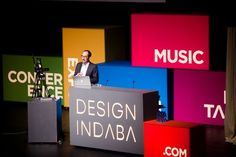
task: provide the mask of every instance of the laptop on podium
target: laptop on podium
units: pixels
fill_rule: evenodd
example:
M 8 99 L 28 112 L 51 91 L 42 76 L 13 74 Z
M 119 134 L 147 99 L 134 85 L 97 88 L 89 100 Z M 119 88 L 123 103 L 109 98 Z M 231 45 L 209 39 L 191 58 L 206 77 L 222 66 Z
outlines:
M 91 86 L 90 77 L 88 76 L 75 76 L 74 75 L 73 80 L 74 87 L 83 88 L 91 88 Z

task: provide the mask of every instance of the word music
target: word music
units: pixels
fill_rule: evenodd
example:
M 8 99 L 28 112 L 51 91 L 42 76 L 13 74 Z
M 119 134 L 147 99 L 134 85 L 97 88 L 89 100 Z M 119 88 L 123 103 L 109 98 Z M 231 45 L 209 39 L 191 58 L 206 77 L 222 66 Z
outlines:
M 172 51 L 169 49 L 164 49 L 160 51 L 158 49 L 154 49 L 154 62 L 170 63 L 175 64 L 173 63 L 188 64 L 202 64 L 204 63 L 204 59 L 203 61 L 202 57 L 204 54 L 204 52 L 200 50 L 193 51 L 191 50 L 176 50 Z

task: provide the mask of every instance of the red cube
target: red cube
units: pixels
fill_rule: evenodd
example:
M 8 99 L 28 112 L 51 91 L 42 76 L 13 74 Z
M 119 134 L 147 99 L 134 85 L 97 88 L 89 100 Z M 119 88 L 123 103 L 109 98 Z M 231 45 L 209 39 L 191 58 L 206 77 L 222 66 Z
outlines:
M 152 120 L 144 122 L 144 156 L 147 157 L 200 157 L 205 155 L 205 129 L 204 125 L 200 124 L 185 122 L 176 121 L 172 120 L 165 122 L 159 122 L 155 120 Z

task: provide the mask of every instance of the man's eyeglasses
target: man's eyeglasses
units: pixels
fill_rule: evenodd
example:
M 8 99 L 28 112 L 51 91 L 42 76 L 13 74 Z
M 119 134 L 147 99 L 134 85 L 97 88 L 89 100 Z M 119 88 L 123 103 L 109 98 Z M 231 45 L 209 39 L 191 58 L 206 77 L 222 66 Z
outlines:
M 88 56 L 81 55 L 81 57 L 89 58 L 88 57 Z

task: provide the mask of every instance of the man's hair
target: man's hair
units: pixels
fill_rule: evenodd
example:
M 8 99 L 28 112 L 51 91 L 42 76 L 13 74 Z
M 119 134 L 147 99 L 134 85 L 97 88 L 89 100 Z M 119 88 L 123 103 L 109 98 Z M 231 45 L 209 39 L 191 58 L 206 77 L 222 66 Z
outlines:
M 90 50 L 83 50 L 87 52 L 88 52 L 88 56 L 89 58 L 93 55 L 92 54 Z

